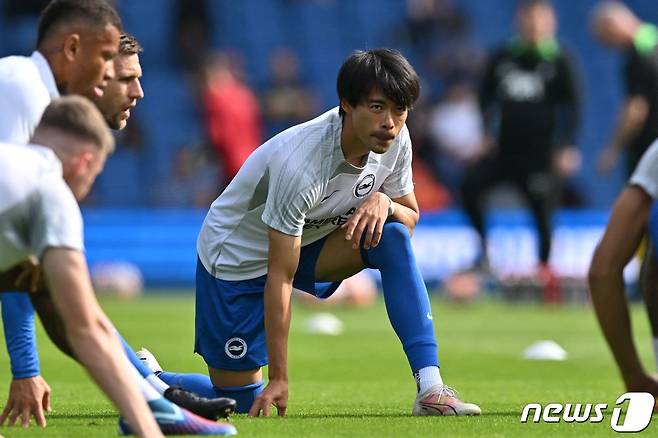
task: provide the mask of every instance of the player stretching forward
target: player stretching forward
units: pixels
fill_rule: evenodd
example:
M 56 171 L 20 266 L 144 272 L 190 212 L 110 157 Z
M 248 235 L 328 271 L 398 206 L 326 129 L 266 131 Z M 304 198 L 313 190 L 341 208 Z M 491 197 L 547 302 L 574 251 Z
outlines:
M 85 197 L 98 173 L 102 170 L 106 157 L 114 149 L 114 141 L 99 111 L 87 99 L 80 97 L 68 97 L 52 104 L 47 108 L 32 138 L 32 143 L 45 146 L 29 146 L 0 143 L 0 265 L 0 272 L 4 273 L 31 256 L 39 258 L 58 313 L 65 323 L 66 335 L 72 348 L 85 368 L 130 422 L 133 429 L 139 436 L 162 436 L 136 384 L 135 375 L 121 351 L 121 344 L 113 333 L 112 325 L 100 308 L 93 293 L 83 252 L 82 218 L 76 201 Z
M 405 123 L 410 108 L 420 94 L 417 74 L 401 53 L 386 49 L 354 52 L 342 65 L 337 83 L 340 106 L 308 122 L 289 129 L 269 140 L 252 154 L 223 194 L 213 203 L 203 225 L 197 244 L 199 258 L 196 283 L 196 351 L 205 359 L 216 395 L 237 399 L 237 412 L 268 416 L 272 403 L 283 416 L 287 409 L 288 389 L 287 349 L 293 287 L 322 298 L 330 297 L 342 280 L 368 267 L 381 270 L 387 314 L 402 344 L 419 389 L 413 407 L 413 415 L 480 415 L 480 407 L 460 401 L 442 380 L 429 298 L 409 240 L 419 216 L 411 174 L 411 141 Z M 165 381 L 186 384 L 195 376 L 159 373 Z M 269 381 L 265 389 L 260 367 L 269 364 Z
M 640 247 L 641 241 L 649 225 L 651 248 L 645 258 L 640 278 L 640 286 L 646 303 L 653 336 L 654 353 L 658 364 L 658 262 L 655 249 L 658 242 L 658 205 L 654 203 L 658 198 L 658 141 L 654 141 L 639 162 L 627 186 L 618 197 L 613 207 L 605 233 L 594 254 L 589 271 L 589 284 L 595 311 L 603 333 L 621 373 L 625 385 L 628 391 L 650 392 L 658 398 L 658 380 L 647 372 L 641 364 L 632 336 L 629 311 L 624 292 L 623 269 Z
M 113 81 L 114 71 L 112 59 L 117 53 L 121 23 L 115 11 L 102 0 L 53 0 L 43 12 L 40 21 L 37 49 L 31 57 L 11 57 L 0 59 L 0 101 L 5 103 L 0 124 L 0 138 L 12 144 L 27 144 L 47 104 L 62 93 L 73 93 L 96 97 L 102 96 L 104 85 L 117 92 L 113 84 L 123 84 L 123 76 Z M 34 342 L 32 313 L 29 297 L 19 294 L 0 294 L 5 331 L 8 336 L 8 343 L 14 375 L 7 403 L 0 415 L 0 425 L 7 419 L 12 426 L 21 415 L 23 425 L 28 426 L 31 414 L 42 427 L 46 425 L 43 410 L 49 408 L 50 388 L 38 374 L 38 364 Z M 217 413 L 228 412 L 217 405 L 221 400 L 202 400 L 176 390 L 167 391 L 167 386 L 143 372 L 145 380 L 139 382 L 144 396 L 150 399 L 163 399 L 156 403 L 150 403 L 164 433 L 194 433 L 201 431 L 231 432 L 234 428 L 207 422 L 183 411 L 173 416 L 179 409 L 155 393 L 151 385 L 165 397 L 200 414 L 215 418 Z M 51 306 L 39 314 L 46 328 L 50 327 L 49 322 L 57 320 Z M 116 62 L 124 60 L 133 65 L 138 60 L 129 56 Z M 139 360 L 126 348 L 130 358 L 139 366 Z M 64 344 L 52 336 L 50 329 L 49 334 L 60 347 Z M 77 358 L 69 346 L 64 351 Z M 45 291 L 40 291 L 39 298 L 45 297 Z M 59 334 L 63 335 L 62 327 L 59 323 Z

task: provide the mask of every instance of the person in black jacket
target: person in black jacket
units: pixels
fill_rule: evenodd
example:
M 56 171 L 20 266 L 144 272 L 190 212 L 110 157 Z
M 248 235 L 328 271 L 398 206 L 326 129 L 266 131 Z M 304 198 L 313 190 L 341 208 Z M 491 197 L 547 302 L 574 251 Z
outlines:
M 594 10 L 592 24 L 593 33 L 602 44 L 610 48 L 622 50 L 625 54 L 623 73 L 626 96 L 620 108 L 618 122 L 609 142 L 600 155 L 598 166 L 600 171 L 607 172 L 615 165 L 621 152 L 626 149 L 626 164 L 625 175 L 630 176 L 642 156 L 649 146 L 658 136 L 658 30 L 654 24 L 641 22 L 625 4 L 614 1 L 607 1 L 602 3 Z
M 579 117 L 579 96 L 577 83 L 571 62 L 555 38 L 557 23 L 552 5 L 546 0 L 531 0 L 520 3 L 517 13 L 518 34 L 505 43 L 492 57 L 485 71 L 479 97 L 485 125 L 487 146 L 482 156 L 467 172 L 461 187 L 464 208 L 475 228 L 482 238 L 482 252 L 478 264 L 487 265 L 484 214 L 484 198 L 490 188 L 505 180 L 518 187 L 527 200 L 537 224 L 539 233 L 539 278 L 546 282 L 556 280 L 548 268 L 551 239 L 551 217 L 559 197 L 561 180 L 576 171 L 580 164 L 580 153 L 574 146 Z

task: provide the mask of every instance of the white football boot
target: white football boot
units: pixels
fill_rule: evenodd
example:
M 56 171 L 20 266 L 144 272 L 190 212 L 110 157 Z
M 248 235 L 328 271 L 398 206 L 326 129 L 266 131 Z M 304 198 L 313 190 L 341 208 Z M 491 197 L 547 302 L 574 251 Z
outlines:
M 412 415 L 417 416 L 451 416 L 480 415 L 481 411 L 480 407 L 474 404 L 461 401 L 454 390 L 446 385 L 441 384 L 431 387 L 421 394 L 418 394 L 413 404 Z

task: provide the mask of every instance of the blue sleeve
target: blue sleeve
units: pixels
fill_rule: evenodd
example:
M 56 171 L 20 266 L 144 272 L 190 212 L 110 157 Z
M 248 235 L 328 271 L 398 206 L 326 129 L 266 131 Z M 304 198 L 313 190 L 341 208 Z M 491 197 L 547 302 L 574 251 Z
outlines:
M 2 317 L 7 348 L 10 359 L 13 378 L 26 378 L 40 375 L 40 370 L 36 344 L 34 317 L 34 309 L 27 294 L 23 293 L 0 293 L 0 300 L 2 307 Z

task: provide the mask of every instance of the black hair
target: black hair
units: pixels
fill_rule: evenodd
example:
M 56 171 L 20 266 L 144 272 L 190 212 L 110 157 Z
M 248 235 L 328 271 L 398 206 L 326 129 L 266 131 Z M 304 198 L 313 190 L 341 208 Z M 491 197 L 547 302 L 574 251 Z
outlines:
M 340 68 L 337 81 L 337 90 L 339 101 L 346 100 L 351 106 L 355 106 L 365 101 L 373 89 L 380 89 L 386 97 L 390 99 L 398 105 L 410 108 L 419 97 L 420 87 L 418 75 L 404 56 L 397 50 L 382 48 L 366 51 L 356 51 L 349 56 Z M 342 116 L 344 112 L 341 105 L 339 112 Z
M 121 31 L 122 27 L 121 19 L 113 7 L 104 0 L 52 0 L 42 11 L 38 27 L 37 42 L 38 47 L 52 30 L 62 23 L 78 20 L 85 20 L 94 25 L 103 26 L 110 24 Z

